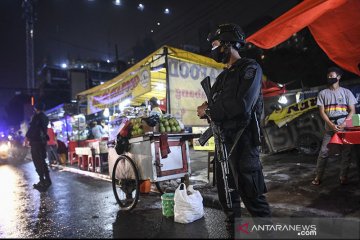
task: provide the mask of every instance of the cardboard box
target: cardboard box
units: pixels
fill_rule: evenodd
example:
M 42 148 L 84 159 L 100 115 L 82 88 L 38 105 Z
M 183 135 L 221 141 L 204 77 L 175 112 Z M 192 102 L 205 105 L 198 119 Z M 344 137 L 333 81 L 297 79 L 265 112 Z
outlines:
M 355 126 L 360 126 L 360 114 L 354 114 L 352 117 L 352 125 Z

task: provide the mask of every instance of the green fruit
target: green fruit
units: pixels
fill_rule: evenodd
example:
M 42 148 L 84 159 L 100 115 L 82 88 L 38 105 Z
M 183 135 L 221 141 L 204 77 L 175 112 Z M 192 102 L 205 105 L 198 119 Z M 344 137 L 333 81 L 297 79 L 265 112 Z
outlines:
M 143 135 L 144 132 L 140 127 L 137 132 L 138 135 Z
M 172 132 L 176 132 L 177 130 L 178 129 L 174 126 L 172 126 L 171 129 Z
M 160 128 L 165 126 L 163 124 L 163 123 L 160 123 Z
M 171 127 L 170 126 L 166 126 L 166 132 L 171 132 Z
M 169 123 L 166 119 L 164 122 L 164 126 L 167 126 L 165 127 L 169 126 Z
M 177 126 L 176 128 L 176 132 L 181 132 L 181 130 L 180 126 Z
M 160 127 L 160 132 L 162 133 L 166 132 L 166 131 L 165 127 L 161 126 L 163 127 Z

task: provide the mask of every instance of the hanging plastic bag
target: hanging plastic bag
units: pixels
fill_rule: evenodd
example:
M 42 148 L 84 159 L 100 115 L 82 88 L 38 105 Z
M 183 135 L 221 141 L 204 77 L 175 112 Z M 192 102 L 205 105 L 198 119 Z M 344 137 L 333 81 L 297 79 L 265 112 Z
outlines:
M 174 221 L 180 223 L 190 223 L 204 217 L 203 199 L 199 191 L 193 189 L 193 187 L 191 184 L 186 190 L 186 185 L 183 183 L 181 183 L 175 192 L 174 199 Z

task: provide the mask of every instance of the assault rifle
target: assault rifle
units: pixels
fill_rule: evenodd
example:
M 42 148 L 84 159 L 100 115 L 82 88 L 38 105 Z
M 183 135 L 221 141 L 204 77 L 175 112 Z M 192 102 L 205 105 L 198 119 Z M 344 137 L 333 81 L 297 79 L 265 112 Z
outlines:
M 228 179 L 229 173 L 230 175 L 229 169 L 229 165 L 228 161 L 229 157 L 227 153 L 227 150 L 225 145 L 224 138 L 221 133 L 221 129 L 216 125 L 216 123 L 211 120 L 211 116 L 206 116 L 211 126 L 200 136 L 199 141 L 200 145 L 204 145 L 213 135 L 216 148 L 216 159 L 220 162 L 221 166 L 224 185 L 225 190 L 226 202 L 228 208 L 232 208 L 231 193 L 234 190 L 229 188 Z M 213 100 L 212 100 L 210 91 L 211 89 L 210 77 L 208 76 L 201 81 L 201 85 L 204 91 L 207 98 L 209 104 L 211 104 Z

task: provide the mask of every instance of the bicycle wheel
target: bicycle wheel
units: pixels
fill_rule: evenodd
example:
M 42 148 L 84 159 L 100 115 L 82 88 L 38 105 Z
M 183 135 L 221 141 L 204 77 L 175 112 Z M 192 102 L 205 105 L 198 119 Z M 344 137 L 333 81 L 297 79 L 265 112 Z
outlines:
M 112 185 L 114 194 L 117 202 L 120 206 L 122 210 L 129 210 L 133 209 L 136 205 L 138 201 L 140 188 L 139 181 L 139 177 L 137 167 L 132 159 L 125 155 L 121 155 L 115 162 L 112 174 Z

